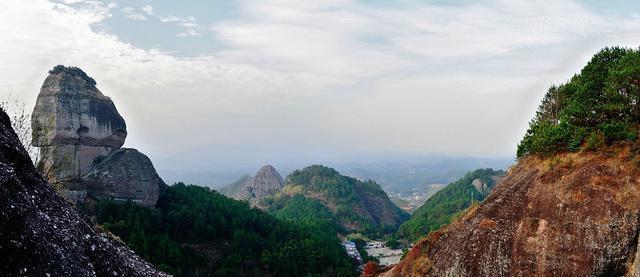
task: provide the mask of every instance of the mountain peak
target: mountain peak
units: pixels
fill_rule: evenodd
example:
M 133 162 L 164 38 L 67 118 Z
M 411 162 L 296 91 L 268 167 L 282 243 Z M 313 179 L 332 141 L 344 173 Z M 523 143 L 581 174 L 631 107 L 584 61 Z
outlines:
M 95 80 L 87 75 L 83 70 L 77 67 L 71 66 L 58 65 L 49 71 L 49 74 L 54 75 L 64 74 L 79 78 L 80 79 L 84 81 L 90 85 L 94 86 L 97 84 Z

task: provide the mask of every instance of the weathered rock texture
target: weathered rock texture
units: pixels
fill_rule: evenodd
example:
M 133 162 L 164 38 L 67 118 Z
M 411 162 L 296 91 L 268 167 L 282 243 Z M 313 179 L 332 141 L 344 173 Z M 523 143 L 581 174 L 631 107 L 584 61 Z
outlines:
M 110 98 L 102 94 L 96 87 L 96 82 L 79 68 L 58 65 L 50 71 L 41 88 L 32 116 L 33 144 L 40 147 L 41 161 L 39 165 L 46 178 L 57 185 L 71 199 L 82 202 L 86 196 L 97 198 L 105 196 L 134 201 L 147 206 L 155 205 L 160 187 L 165 186 L 147 157 L 133 149 L 120 149 L 127 136 L 126 125 Z
M 136 255 L 124 245 L 113 240 L 105 234 L 98 234 L 82 219 L 77 210 L 72 207 L 56 193 L 41 175 L 37 173 L 28 156 L 11 127 L 8 116 L 0 109 L 0 258 L 0 276 L 167 276 Z
M 80 69 L 61 66 L 56 66 L 45 80 L 40 90 L 32 116 L 33 142 L 35 146 L 42 147 L 43 154 L 49 157 L 46 171 L 58 170 L 49 168 L 54 167 L 64 159 L 65 167 L 73 170 L 66 170 L 52 174 L 58 180 L 80 176 L 89 170 L 95 158 L 105 155 L 110 151 L 123 145 L 127 134 L 125 122 L 116 109 L 111 99 L 103 95 L 95 86 L 95 81 L 89 77 Z M 66 165 L 71 162 L 71 166 Z
M 107 196 L 116 200 L 131 200 L 145 206 L 154 206 L 158 198 L 160 188 L 166 185 L 156 172 L 149 158 L 135 149 L 122 148 L 112 152 L 100 161 L 83 177 L 88 189 L 89 196 L 96 198 Z
M 491 191 L 493 187 L 488 184 L 481 179 L 478 178 L 473 180 L 472 184 L 477 191 L 483 195 L 488 195 Z M 492 178 L 495 184 L 499 183 L 501 177 L 497 176 L 493 176 Z
M 254 205 L 261 199 L 265 197 L 270 196 L 278 192 L 282 189 L 283 185 L 283 179 L 279 173 L 275 168 L 270 165 L 265 165 L 259 170 L 253 178 L 241 192 L 240 199 L 247 200 Z
M 282 176 L 279 173 L 272 165 L 265 165 L 256 173 L 255 177 L 248 176 L 244 176 L 237 181 L 221 189 L 221 192 L 228 196 L 236 199 L 248 201 L 252 206 L 256 206 L 260 201 L 262 199 L 268 196 L 271 196 L 282 190 L 284 183 Z
M 471 209 L 459 220 L 448 227 L 433 233 L 417 244 L 395 268 L 387 272 L 385 276 L 625 276 L 640 276 L 640 258 L 638 251 L 638 236 L 640 232 L 640 157 L 636 146 L 624 146 L 618 145 L 603 151 L 561 155 L 545 160 L 530 158 L 519 162 L 495 188 L 482 204 Z

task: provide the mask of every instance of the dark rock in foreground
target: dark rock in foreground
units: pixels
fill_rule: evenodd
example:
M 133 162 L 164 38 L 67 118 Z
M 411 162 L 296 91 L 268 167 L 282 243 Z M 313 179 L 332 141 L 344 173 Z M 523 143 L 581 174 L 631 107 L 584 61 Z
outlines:
M 82 219 L 77 210 L 59 196 L 36 170 L 13 130 L 6 112 L 0 110 L 0 258 L 0 276 L 166 276 L 120 243 L 114 241 L 103 234 L 98 234 Z

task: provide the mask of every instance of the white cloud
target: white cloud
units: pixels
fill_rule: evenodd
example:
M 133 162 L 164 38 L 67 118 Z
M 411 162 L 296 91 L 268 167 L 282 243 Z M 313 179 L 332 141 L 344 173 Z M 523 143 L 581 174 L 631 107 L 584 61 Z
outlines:
M 184 32 L 178 34 L 178 36 L 202 36 L 201 30 L 203 27 L 197 23 L 196 18 L 192 16 L 186 17 L 180 17 L 173 15 L 168 16 L 160 18 L 160 21 L 166 23 L 175 23 L 176 25 L 184 28 Z
M 124 16 L 130 19 L 142 21 L 142 20 L 146 20 L 148 18 L 146 16 L 140 13 L 136 12 L 134 8 L 132 7 L 126 7 L 122 9 L 122 11 Z
M 148 4 L 146 5 L 141 9 L 148 15 L 154 15 L 154 11 L 152 6 Z
M 226 160 L 251 155 L 242 149 L 271 149 L 275 148 L 322 152 L 369 151 L 483 153 L 512 153 L 540 97 L 551 83 L 566 80 L 598 49 L 607 45 L 638 45 L 640 23 L 630 18 L 596 14 L 575 2 L 498 1 L 454 6 L 444 6 L 410 3 L 395 7 L 375 7 L 356 1 L 288 1 L 284 0 L 240 1 L 241 10 L 236 17 L 209 25 L 213 36 L 224 45 L 221 51 L 195 57 L 178 57 L 156 49 L 142 49 L 121 41 L 115 36 L 91 28 L 110 16 L 115 7 L 98 3 L 78 5 L 53 4 L 44 0 L 22 1 L 0 1 L 0 83 L 0 95 L 22 93 L 28 105 L 32 105 L 47 70 L 57 64 L 77 65 L 96 79 L 101 90 L 113 98 L 129 125 L 128 145 L 139 148 L 151 155 L 174 155 L 193 147 L 204 154 L 210 146 L 240 145 L 236 157 L 208 155 L 208 159 Z M 160 22 L 176 24 L 184 29 L 181 35 L 201 36 L 205 28 L 194 17 L 160 16 Z

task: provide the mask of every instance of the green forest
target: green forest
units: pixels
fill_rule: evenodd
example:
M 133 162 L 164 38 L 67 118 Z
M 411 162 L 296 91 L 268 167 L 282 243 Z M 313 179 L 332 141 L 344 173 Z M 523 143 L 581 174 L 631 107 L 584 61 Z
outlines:
M 473 180 L 479 179 L 492 189 L 495 185 L 495 181 L 492 177 L 505 175 L 502 170 L 496 171 L 492 169 L 478 169 L 468 173 L 464 177 L 450 184 L 432 196 L 412 214 L 411 218 L 400 226 L 397 233 L 397 237 L 414 241 L 423 236 L 447 224 L 451 223 L 456 216 L 469 207 L 475 202 L 481 202 L 487 195 L 478 192 L 472 184 Z
M 640 121 L 640 51 L 618 47 L 606 48 L 595 54 L 579 74 L 575 75 L 566 83 L 556 86 L 552 86 L 545 95 L 541 104 L 524 137 L 518 146 L 517 154 L 519 158 L 529 155 L 547 156 L 560 152 L 574 152 L 582 149 L 587 150 L 595 150 L 603 146 L 617 141 L 630 140 L 636 140 Z
M 263 200 L 263 204 L 267 206 L 269 212 L 280 218 L 295 221 L 321 220 L 341 233 L 354 232 L 363 233 L 370 237 L 378 237 L 395 232 L 400 223 L 409 218 L 408 214 L 393 204 L 378 184 L 372 181 L 361 181 L 354 178 L 342 175 L 334 169 L 319 165 L 314 165 L 300 170 L 296 170 L 287 177 L 285 190 L 290 193 L 281 193 Z M 354 230 L 347 230 L 343 227 L 345 223 L 352 226 L 359 226 Z M 393 214 L 394 218 L 380 218 L 380 215 Z M 327 205 L 335 205 L 334 209 L 329 209 Z M 316 197 L 308 197 L 312 194 Z
M 321 276 L 352 276 L 356 275 L 354 262 L 347 256 L 336 235 L 334 227 L 317 218 L 305 218 L 294 223 L 274 217 L 259 210 L 250 208 L 247 203 L 227 198 L 215 191 L 203 187 L 179 183 L 170 187 L 161 193 L 155 209 L 142 207 L 130 202 L 118 202 L 110 200 L 98 201 L 96 219 L 98 224 L 118 236 L 137 253 L 164 271 L 180 276 Z

